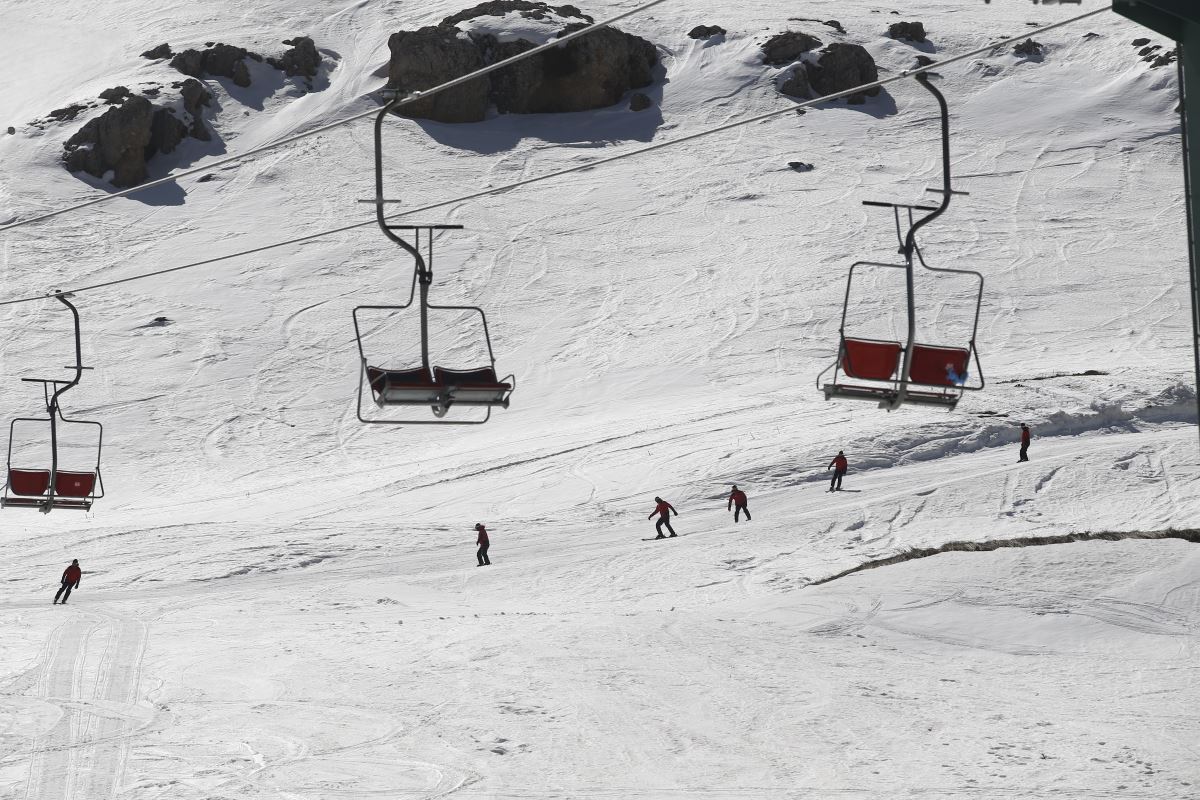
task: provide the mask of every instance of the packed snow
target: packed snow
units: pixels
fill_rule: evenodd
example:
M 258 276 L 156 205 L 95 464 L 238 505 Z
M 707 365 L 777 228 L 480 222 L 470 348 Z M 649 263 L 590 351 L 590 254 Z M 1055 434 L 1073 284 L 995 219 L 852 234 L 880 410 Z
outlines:
M 422 216 L 414 222 L 464 224 L 436 241 L 434 302 L 484 307 L 500 371 L 518 376 L 512 406 L 479 428 L 365 427 L 354 415 L 359 363 L 350 310 L 407 299 L 412 264 L 371 226 L 151 280 L 78 294 L 88 372 L 63 401 L 67 416 L 104 422 L 104 497 L 89 514 L 5 509 L 0 534 L 0 799 L 349 798 L 1196 798 L 1199 794 L 1200 549 L 1184 540 L 1093 542 L 935 556 L 810 585 L 867 560 L 953 541 L 1198 527 L 1200 475 L 1174 68 L 1150 69 L 1129 42 L 1150 33 L 1109 13 L 1044 35 L 1040 61 L 1001 51 L 938 71 L 952 114 L 956 198 L 920 238 L 929 263 L 975 268 L 987 276 L 978 339 L 986 387 L 949 412 L 823 400 L 815 376 L 834 359 L 848 265 L 898 259 L 890 216 L 860 200 L 928 201 L 939 177 L 936 105 L 917 84 L 900 82 L 863 106 L 817 108 Z M 322 49 L 328 82 L 311 93 L 264 73 L 249 90 L 212 77 L 214 142 L 189 141 L 151 167 L 155 177 L 373 108 L 391 32 L 433 24 L 468 2 L 83 3 L 6 3 L 0 125 L 0 222 L 90 199 L 107 188 L 61 169 L 62 142 L 85 122 L 29 124 L 109 87 L 180 79 L 137 54 L 166 40 L 177 50 L 218 40 L 266 53 L 302 32 Z M 941 59 L 1079 12 L 1080 6 L 917 0 L 901 10 L 855 2 L 666 3 L 619 26 L 656 43 L 663 63 L 651 110 L 494 117 L 472 126 L 388 120 L 387 192 L 411 209 L 787 106 L 757 48 L 786 28 L 867 46 L 886 76 L 911 66 L 918 53 Z M 370 220 L 372 126 L 366 120 L 180 183 L 2 234 L 3 299 L 119 278 Z M 59 377 L 72 357 L 69 313 L 54 301 L 0 307 L 3 417 L 37 416 L 41 390 L 19 377 Z M 957 343 L 973 310 L 960 285 L 919 274 L 921 336 Z M 881 276 L 855 299 L 855 320 L 872 334 L 898 330 L 905 312 L 898 286 Z M 381 360 L 411 352 L 410 318 L 381 315 L 370 328 Z M 440 346 L 467 363 L 481 355 L 478 327 L 439 327 Z M 678 507 L 678 541 L 649 541 L 656 494 Z M 931 44 L 915 46 L 883 36 L 896 19 L 924 20 Z M 85 571 L 69 605 L 46 607 L 72 557 Z M 753 521 L 734 523 L 724 501 L 733 482 L 748 492 Z M 843 448 L 851 461 L 843 492 L 827 493 L 828 463 Z M 475 567 L 474 523 L 488 524 L 493 566 Z M 1017 464 L 1017 423 L 1033 426 L 1032 461 Z M 600 20 L 635 4 L 607 0 L 579 8 Z M 685 36 L 698 23 L 727 28 L 719 43 Z M 91 441 L 81 434 L 63 449 L 84 466 Z

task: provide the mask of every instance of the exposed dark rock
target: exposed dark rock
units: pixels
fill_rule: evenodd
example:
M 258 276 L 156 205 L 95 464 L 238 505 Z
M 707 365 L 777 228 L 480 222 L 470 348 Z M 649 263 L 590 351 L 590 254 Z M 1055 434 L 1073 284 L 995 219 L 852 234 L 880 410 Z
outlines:
M 201 51 L 193 49 L 184 50 L 175 56 L 170 63 L 171 67 L 186 75 L 196 78 L 202 78 L 206 75 L 229 77 L 237 86 L 250 87 L 251 80 L 245 59 L 249 54 L 246 49 L 221 43 L 213 44 L 209 43 L 208 49 Z
M 647 86 L 654 80 L 651 71 L 658 57 L 652 43 L 609 27 L 435 96 L 403 106 L 399 111 L 405 116 L 431 119 L 442 122 L 472 122 L 482 120 L 493 103 L 501 113 L 549 113 L 587 110 L 614 105 L 630 90 Z M 422 90 L 533 48 L 535 44 L 521 40 L 500 43 L 490 34 L 474 33 L 469 39 L 461 36 L 454 24 L 485 15 L 495 16 L 514 11 L 533 19 L 569 18 L 581 20 L 564 25 L 559 36 L 581 28 L 591 19 L 572 6 L 554 7 L 526 0 L 494 0 L 446 18 L 441 24 L 412 31 L 400 31 L 390 37 L 389 85 L 405 93 Z
M 400 31 L 389 37 L 388 44 L 391 54 L 388 85 L 406 93 L 425 89 L 484 67 L 483 55 L 475 43 L 458 38 L 456 28 L 430 26 L 414 31 Z M 480 121 L 484 119 L 489 102 L 490 80 L 482 77 L 427 98 L 402 106 L 398 111 L 403 116 L 451 123 Z
M 7 134 L 10 135 L 15 135 L 16 131 L 15 127 L 11 126 L 10 125 L 7 129 Z
M 787 78 L 779 87 L 780 92 L 789 96 L 804 99 L 813 98 L 812 89 L 805 64 L 798 64 Z
M 1150 43 L 1150 39 L 1145 37 L 1142 37 L 1135 39 L 1131 42 L 1132 46 L 1137 47 L 1141 47 Z
M 788 162 L 788 166 L 796 172 L 808 172 L 813 170 L 814 166 L 810 163 L 798 161 Z
M 109 171 L 113 171 L 112 184 L 118 187 L 130 187 L 146 179 L 145 152 L 150 142 L 154 107 L 149 100 L 139 96 L 132 96 L 121 105 L 111 107 L 101 115 L 89 121 L 64 144 L 64 159 L 70 171 L 84 171 L 100 179 Z
M 1153 45 L 1142 48 L 1140 51 L 1139 49 L 1138 55 L 1143 57 L 1149 55 L 1154 52 L 1161 49 L 1161 45 Z
M 81 104 L 72 104 L 65 107 L 53 110 L 47 116 L 59 122 L 72 120 L 82 111 L 89 107 Z
M 916 62 L 918 66 L 926 66 L 934 63 L 934 59 L 925 55 L 921 54 L 916 56 Z
M 593 18 L 572 5 L 554 7 L 542 2 L 536 2 L 532 0 L 490 0 L 444 18 L 441 25 L 450 26 L 482 16 L 502 16 L 513 11 L 520 12 L 521 16 L 532 19 L 547 19 L 553 16 L 578 19 L 589 24 L 595 22 Z
M 1177 55 L 1174 50 L 1169 50 L 1154 56 L 1150 56 L 1143 60 L 1150 61 L 1151 68 L 1156 68 L 1169 65 L 1176 61 Z
M 218 178 L 215 173 L 208 173 L 204 175 L 197 179 L 197 183 L 203 183 L 212 181 Z
M 687 34 L 689 38 L 696 39 L 706 39 L 714 36 L 723 35 L 727 32 L 724 28 L 716 25 L 698 25 Z
M 922 43 L 926 41 L 926 33 L 922 22 L 918 21 L 911 22 L 900 22 L 892 23 L 888 28 L 887 35 L 893 39 Z
M 188 79 L 181 85 L 180 89 L 184 110 L 191 115 L 193 122 L 188 132 L 192 137 L 202 141 L 210 141 L 212 137 L 210 132 L 203 120 L 202 109 L 209 106 L 213 99 L 211 94 L 201 82 L 195 79 Z
M 651 98 L 646 94 L 639 92 L 634 92 L 630 98 L 629 109 L 635 112 L 644 110 L 650 108 L 653 104 Z
M 170 58 L 173 54 L 169 43 L 164 43 L 155 47 L 140 54 L 144 58 L 155 60 Z
M 803 22 L 815 22 L 831 28 L 844 35 L 846 31 L 843 25 L 837 20 L 823 20 L 812 18 L 807 18 L 791 17 L 788 21 Z
M 1015 55 L 1027 57 L 1037 57 L 1042 55 L 1045 46 L 1032 39 L 1028 39 L 1023 42 L 1016 44 L 1013 51 Z
M 173 152 L 176 147 L 188 134 L 188 127 L 174 115 L 173 109 L 163 108 L 157 108 L 152 115 L 150 137 L 143 157 L 147 159 L 159 152 L 166 154 Z
M 322 60 L 313 40 L 305 35 L 289 40 L 284 40 L 283 44 L 292 46 L 278 58 L 267 58 L 266 63 L 284 72 L 289 76 L 300 76 L 311 78 L 317 75 Z
M 141 90 L 141 94 L 148 97 L 157 97 L 160 93 L 160 89 L 157 87 L 148 87 Z
M 866 49 L 860 45 L 845 43 L 833 43 L 822 50 L 815 65 L 807 65 L 809 79 L 817 95 L 826 95 L 835 93 L 878 80 L 878 71 L 874 60 Z M 879 95 L 880 87 L 875 87 L 865 92 L 860 92 L 847 96 L 847 102 L 851 104 L 860 104 L 865 102 L 866 97 Z
M 1100 38 L 1101 35 L 1095 32 L 1088 31 L 1090 32 L 1085 33 L 1082 38 L 1089 39 Z
M 776 66 L 788 64 L 796 60 L 804 53 L 821 46 L 822 42 L 812 35 L 798 31 L 786 31 L 772 37 L 762 45 L 763 63 Z
M 99 98 L 109 104 L 120 104 L 131 94 L 130 90 L 124 86 L 117 86 L 105 90 L 99 93 Z

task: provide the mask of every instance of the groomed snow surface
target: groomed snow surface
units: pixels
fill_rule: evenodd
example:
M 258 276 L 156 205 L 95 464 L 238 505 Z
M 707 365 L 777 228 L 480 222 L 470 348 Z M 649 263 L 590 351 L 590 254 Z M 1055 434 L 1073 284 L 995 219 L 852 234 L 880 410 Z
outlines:
M 900 83 L 863 107 L 810 110 L 519 191 L 455 205 L 415 221 L 465 224 L 437 243 L 435 301 L 485 307 L 501 371 L 519 376 L 513 404 L 479 429 L 363 427 L 353 411 L 358 365 L 350 309 L 406 298 L 409 263 L 371 227 L 157 279 L 79 295 L 88 373 L 64 403 L 68 414 L 105 423 L 105 497 L 91 514 L 0 513 L 0 798 L 171 800 L 227 798 L 1200 798 L 1200 548 L 1180 540 L 1100 542 L 943 555 L 808 585 L 867 560 L 948 541 L 1198 526 L 1200 490 L 1174 73 L 1137 60 L 1134 24 L 1107 15 L 1044 36 L 1042 61 L 1000 53 L 940 70 L 953 115 L 957 198 L 922 238 L 930 264 L 971 266 L 988 276 L 978 342 L 989 387 L 950 413 L 823 401 L 813 381 L 835 352 L 846 268 L 854 259 L 895 259 L 890 220 L 860 200 L 925 201 L 938 175 L 935 105 L 916 84 Z M 389 33 L 436 22 L 465 3 L 83 2 L 5 4 L 0 130 L 0 221 L 90 198 L 103 189 L 60 169 L 62 143 L 87 117 L 39 130 L 27 123 L 108 87 L 172 80 L 171 72 L 136 55 L 165 39 L 177 50 L 215 40 L 275 53 L 281 39 L 310 34 L 327 58 L 328 88 L 307 94 L 267 76 L 247 91 L 215 78 L 214 143 L 187 142 L 156 175 L 370 108 Z M 666 4 L 621 26 L 658 44 L 664 69 L 650 109 L 491 119 L 463 127 L 397 120 L 388 123 L 388 193 L 413 208 L 786 106 L 756 49 L 767 35 L 791 28 L 842 41 L 830 27 L 788 17 L 835 18 L 893 75 L 921 52 L 942 58 L 1077 12 L 1080 6 L 928 0 L 907 5 L 759 2 Z M 2 234 L 4 298 L 112 279 L 369 219 L 371 126 L 366 121 L 176 186 Z M 0 307 L 0 414 L 35 414 L 38 396 L 19 376 L 53 376 L 71 357 L 66 310 L 42 303 Z M 920 275 L 922 340 L 959 344 L 971 312 L 960 286 Z M 880 276 L 856 299 L 857 323 L 883 334 L 904 323 L 900 294 Z M 368 324 L 376 359 L 400 368 L 412 350 L 410 320 L 379 315 Z M 478 329 L 440 329 L 439 356 L 466 367 L 479 358 Z M 677 506 L 679 539 L 644 543 L 656 493 Z M 924 20 L 932 43 L 919 49 L 881 35 L 895 19 Z M 49 605 L 59 575 L 73 557 L 86 572 L 68 607 Z M 723 503 L 731 482 L 748 491 L 754 521 L 734 524 Z M 825 466 L 843 448 L 852 462 L 843 493 L 827 494 Z M 474 567 L 474 522 L 491 529 L 493 567 Z M 1016 464 L 1016 423 L 1034 426 L 1032 462 Z M 694 42 L 685 33 L 699 23 L 727 28 L 723 41 Z M 632 4 L 596 1 L 582 9 L 600 20 Z

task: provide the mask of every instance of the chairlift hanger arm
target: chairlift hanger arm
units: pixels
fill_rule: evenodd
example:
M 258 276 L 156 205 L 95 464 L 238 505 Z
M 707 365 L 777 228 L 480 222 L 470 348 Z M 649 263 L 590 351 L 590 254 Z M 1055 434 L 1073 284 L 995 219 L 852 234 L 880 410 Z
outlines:
M 943 172 L 943 188 L 939 190 L 942 200 L 938 208 L 915 222 L 909 229 L 904 244 L 904 253 L 909 259 L 915 247 L 915 233 L 922 227 L 937 218 L 948 208 L 953 192 L 951 185 L 950 138 L 948 108 L 944 95 L 931 83 L 927 74 L 923 72 L 913 76 L 920 84 L 933 94 L 939 106 L 940 114 Z
M 374 201 L 378 225 L 386 237 L 398 244 L 412 256 L 416 263 L 416 269 L 423 281 L 428 280 L 428 269 L 418 249 L 392 232 L 392 226 L 388 226 L 384 212 L 385 204 L 383 181 L 382 128 L 385 119 L 403 98 L 397 92 L 380 110 L 376 117 L 374 128 L 375 166 L 375 180 L 376 196 Z

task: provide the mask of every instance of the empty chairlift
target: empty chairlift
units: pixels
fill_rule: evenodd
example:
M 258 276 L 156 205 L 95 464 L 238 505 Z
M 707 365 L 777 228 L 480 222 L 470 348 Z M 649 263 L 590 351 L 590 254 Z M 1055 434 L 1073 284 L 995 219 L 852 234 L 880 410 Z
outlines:
M 0 507 L 34 508 L 46 513 L 56 508 L 90 510 L 94 501 L 103 496 L 103 485 L 100 468 L 103 428 L 99 422 L 67 419 L 62 413 L 60 401 L 64 394 L 79 383 L 84 369 L 82 363 L 79 313 L 63 293 L 54 296 L 72 311 L 75 337 L 75 365 L 67 368 L 75 372 L 71 380 L 23 378 L 25 382 L 42 384 L 47 417 L 16 418 L 11 422 L 7 462 L 7 479 Z M 86 469 L 62 469 L 60 455 L 64 430 L 88 428 L 95 430 L 95 465 Z M 48 443 L 48 463 L 27 463 L 32 460 L 26 456 L 14 456 L 14 446 L 19 439 L 26 444 L 33 441 Z M 35 437 L 27 437 L 24 431 L 40 429 L 43 433 Z
M 943 187 L 935 191 L 943 198 L 938 206 L 907 205 L 864 201 L 864 205 L 892 208 L 904 263 L 857 262 L 850 267 L 840 327 L 837 360 L 817 377 L 817 385 L 827 399 L 853 399 L 877 402 L 881 408 L 895 409 L 906 403 L 953 409 L 965 391 L 975 391 L 984 387 L 976 346 L 976 336 L 983 289 L 983 276 L 976 271 L 930 267 L 925 261 L 916 242 L 916 231 L 943 214 L 954 194 L 966 194 L 951 190 L 948 109 L 944 98 L 923 73 L 915 78 L 936 97 L 941 112 Z M 913 271 L 918 262 L 926 271 L 958 276 L 973 282 L 973 312 L 969 338 L 966 342 L 929 344 L 916 341 L 917 315 Z M 851 303 L 851 290 L 856 276 L 867 270 L 902 270 L 904 274 L 907 315 L 907 334 L 904 341 L 868 338 L 847 333 L 847 316 Z M 905 209 L 908 224 L 906 233 L 902 231 L 901 209 Z M 914 222 L 914 211 L 930 212 Z
M 413 259 L 414 267 L 409 299 L 402 305 L 370 305 L 356 307 L 352 313 L 359 350 L 361 367 L 357 417 L 365 423 L 392 424 L 481 424 L 489 420 L 493 407 L 507 408 L 515 383 L 515 376 L 498 377 L 485 313 L 480 307 L 434 305 L 428 301 L 433 279 L 433 243 L 435 232 L 462 229 L 462 225 L 394 225 L 387 222 L 384 208 L 390 201 L 383 198 L 382 123 L 400 97 L 394 95 L 377 116 L 375 124 L 375 162 L 376 198 L 367 202 L 374 203 L 378 225 L 387 238 L 398 245 Z M 487 363 L 449 366 L 431 361 L 430 310 L 462 312 L 480 318 Z M 361 311 L 407 311 L 418 313 L 420 354 L 419 363 L 396 363 L 385 354 L 367 353 Z M 428 408 L 434 419 L 379 417 L 366 417 L 363 413 L 363 395 L 368 393 L 377 408 L 398 407 Z M 451 409 L 482 408 L 487 412 L 482 416 L 448 417 Z M 398 235 L 397 231 L 412 233 L 413 243 Z M 422 232 L 426 239 L 426 256 L 421 253 Z

